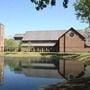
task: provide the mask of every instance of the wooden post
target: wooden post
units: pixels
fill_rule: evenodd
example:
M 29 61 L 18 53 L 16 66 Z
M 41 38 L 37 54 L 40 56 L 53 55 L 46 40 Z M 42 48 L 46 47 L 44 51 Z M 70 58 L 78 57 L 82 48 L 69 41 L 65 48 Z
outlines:
M 65 34 L 64 35 L 64 52 L 66 52 L 66 46 L 65 48 L 66 41 L 65 43 L 66 39 Z

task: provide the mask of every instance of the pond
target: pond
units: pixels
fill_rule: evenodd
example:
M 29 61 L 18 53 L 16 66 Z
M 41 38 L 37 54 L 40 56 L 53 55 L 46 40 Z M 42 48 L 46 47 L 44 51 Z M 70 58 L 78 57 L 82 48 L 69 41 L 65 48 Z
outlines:
M 56 69 L 52 68 L 47 67 L 49 68 L 48 69 L 46 68 L 33 68 L 29 67 L 32 65 L 30 64 L 31 58 L 29 61 L 29 58 L 22 59 L 18 58 L 8 58 L 0 57 L 0 90 L 40 90 L 42 86 L 43 87 L 44 87 L 50 84 L 54 84 L 60 82 L 62 82 L 64 80 L 58 73 Z M 53 65 L 49 66 L 52 67 L 53 67 Z M 22 65 L 20 64 L 21 62 L 22 64 Z M 47 65 L 48 67 L 48 64 Z
M 83 63 L 75 61 L 69 60 L 55 60 L 48 58 L 34 58 L 36 57 L 30 58 L 10 58 L 0 57 L 0 90 L 60 90 L 56 88 L 58 87 L 56 86 L 63 84 L 65 80 L 71 80 L 85 77 L 89 77 L 90 73 L 90 66 L 88 65 L 84 65 Z M 68 90 L 69 89 L 64 89 L 66 90 Z M 62 90 L 63 90 L 63 89 L 59 89 Z M 73 88 L 72 90 L 74 90 Z

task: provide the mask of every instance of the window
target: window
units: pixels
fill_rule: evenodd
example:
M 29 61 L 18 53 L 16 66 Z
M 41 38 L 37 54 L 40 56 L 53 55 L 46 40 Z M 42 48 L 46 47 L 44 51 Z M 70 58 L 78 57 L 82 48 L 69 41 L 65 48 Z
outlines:
M 70 37 L 73 37 L 74 35 L 74 33 L 72 31 L 70 34 Z

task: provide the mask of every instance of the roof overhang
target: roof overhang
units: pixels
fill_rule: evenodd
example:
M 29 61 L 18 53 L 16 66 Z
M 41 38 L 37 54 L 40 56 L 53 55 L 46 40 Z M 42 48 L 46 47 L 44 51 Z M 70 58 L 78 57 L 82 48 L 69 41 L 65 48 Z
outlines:
M 33 47 L 41 46 L 39 47 L 43 46 L 41 47 L 47 47 L 45 46 L 50 47 L 51 45 L 51 47 L 55 46 L 56 43 L 29 43 L 31 44 L 26 43 L 28 44 L 21 44 L 22 47 L 28 47 L 26 46 L 30 47 L 28 46 L 35 46 Z
M 85 37 L 76 30 L 75 29 L 71 27 L 70 29 L 69 29 L 61 35 L 58 39 L 59 39 L 71 30 L 75 32 L 80 36 L 81 36 L 81 39 L 82 37 L 85 42 Z

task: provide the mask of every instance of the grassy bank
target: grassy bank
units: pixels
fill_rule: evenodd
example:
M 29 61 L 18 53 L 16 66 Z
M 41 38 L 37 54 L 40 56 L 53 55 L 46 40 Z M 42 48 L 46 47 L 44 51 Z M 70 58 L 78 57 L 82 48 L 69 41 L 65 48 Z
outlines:
M 46 57 L 59 59 L 72 60 L 76 60 L 81 61 L 81 62 L 90 64 L 90 53 L 65 53 L 51 52 L 3 52 L 5 53 L 0 53 L 0 56 L 11 57 Z
M 3 54 L 7 57 L 40 57 L 42 56 L 38 53 L 34 52 L 6 52 Z
M 4 52 L 5 57 L 6 56 L 13 57 L 42 57 L 40 56 L 47 57 L 54 57 L 52 56 L 56 57 L 60 57 L 61 58 L 62 57 L 67 58 L 68 57 L 69 58 L 75 56 L 76 54 L 69 53 L 65 53 L 53 52 Z
M 86 77 L 88 78 L 81 78 L 70 81 L 63 81 L 65 82 L 55 84 L 49 85 L 43 88 L 46 90 L 90 90 L 90 77 Z

